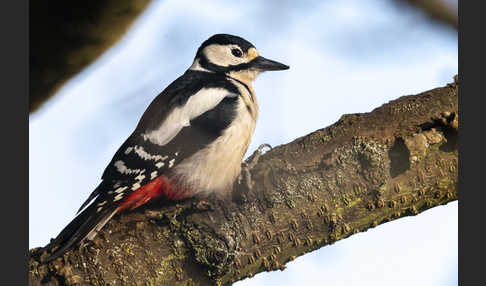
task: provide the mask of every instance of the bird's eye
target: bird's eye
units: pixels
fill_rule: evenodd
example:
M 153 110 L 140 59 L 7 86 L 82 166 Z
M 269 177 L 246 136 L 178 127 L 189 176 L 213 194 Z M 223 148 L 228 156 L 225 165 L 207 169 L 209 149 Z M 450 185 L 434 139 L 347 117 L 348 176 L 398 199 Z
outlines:
M 233 55 L 237 57 L 241 57 L 242 55 L 242 51 L 238 49 L 232 49 L 231 51 Z

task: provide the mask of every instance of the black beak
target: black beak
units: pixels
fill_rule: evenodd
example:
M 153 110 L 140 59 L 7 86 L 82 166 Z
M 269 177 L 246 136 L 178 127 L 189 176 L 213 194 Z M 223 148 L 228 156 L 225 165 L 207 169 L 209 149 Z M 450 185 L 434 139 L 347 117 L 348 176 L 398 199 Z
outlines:
M 284 70 L 289 69 L 289 66 L 286 65 L 272 60 L 267 59 L 261 56 L 258 56 L 249 63 L 252 68 L 258 69 L 263 71 L 267 71 Z

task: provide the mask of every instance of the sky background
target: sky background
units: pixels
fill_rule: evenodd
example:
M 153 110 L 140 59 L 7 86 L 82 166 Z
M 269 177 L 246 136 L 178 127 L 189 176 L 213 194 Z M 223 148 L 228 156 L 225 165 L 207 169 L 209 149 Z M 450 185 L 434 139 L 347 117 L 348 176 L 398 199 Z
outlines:
M 118 148 L 134 129 L 143 112 L 153 98 L 190 66 L 198 46 L 214 33 L 227 33 L 241 36 L 254 44 L 262 56 L 290 65 L 289 71 L 263 73 L 254 84 L 260 107 L 260 115 L 248 154 L 263 142 L 274 146 L 287 143 L 301 136 L 334 123 L 344 114 L 367 112 L 403 95 L 415 94 L 450 83 L 458 70 L 457 31 L 431 21 L 420 12 L 389 0 L 265 1 L 215 1 L 155 0 L 136 22 L 122 40 L 95 62 L 70 81 L 44 107 L 29 117 L 29 248 L 43 246 L 74 218 L 77 209 L 99 183 L 102 172 Z M 400 219 L 355 235 L 300 257 L 288 264 L 285 271 L 266 272 L 233 284 L 237 286 L 276 285 L 437 285 L 457 285 L 458 235 L 457 201 L 423 212 L 417 216 Z

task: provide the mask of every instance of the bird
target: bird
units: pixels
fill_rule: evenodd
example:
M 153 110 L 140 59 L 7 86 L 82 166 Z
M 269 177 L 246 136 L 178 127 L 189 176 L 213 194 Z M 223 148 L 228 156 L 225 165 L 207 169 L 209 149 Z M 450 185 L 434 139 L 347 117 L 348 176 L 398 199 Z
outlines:
M 86 239 L 92 240 L 101 229 L 114 215 L 123 211 L 130 211 L 154 199 L 163 199 L 175 201 L 197 196 L 203 197 L 214 193 L 223 196 L 229 192 L 240 173 L 243 156 L 246 152 L 255 129 L 258 113 L 258 104 L 252 84 L 259 74 L 265 71 L 273 71 L 290 69 L 287 65 L 262 57 L 252 43 L 240 37 L 228 34 L 215 34 L 207 39 L 199 46 L 191 66 L 179 77 L 165 88 L 149 105 L 141 117 L 135 129 L 118 149 L 102 174 L 101 182 L 81 206 L 76 216 L 45 248 L 49 254 L 45 262 L 56 259 Z

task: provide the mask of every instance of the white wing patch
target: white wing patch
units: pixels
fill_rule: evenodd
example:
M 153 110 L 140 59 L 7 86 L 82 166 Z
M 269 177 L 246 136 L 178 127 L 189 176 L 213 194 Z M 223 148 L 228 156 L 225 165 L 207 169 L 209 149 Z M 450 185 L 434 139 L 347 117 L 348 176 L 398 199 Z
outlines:
M 142 174 L 141 174 L 136 177 L 134 178 L 138 181 L 142 181 L 146 176 Z
M 183 127 L 190 126 L 190 120 L 191 120 L 214 108 L 226 97 L 231 97 L 238 96 L 228 92 L 225 88 L 204 88 L 189 98 L 184 106 L 178 106 L 174 108 L 160 126 L 156 129 L 142 134 L 144 140 L 148 140 L 153 143 L 161 146 L 165 145 L 175 137 Z
M 173 159 L 169 161 L 169 166 L 168 167 L 170 168 L 174 165 L 175 159 Z
M 157 176 L 158 172 L 157 171 L 153 171 L 151 174 L 151 178 L 149 179 L 155 179 Z
M 169 157 L 167 156 L 157 155 L 153 155 L 145 151 L 143 147 L 141 146 L 136 146 L 138 145 L 134 146 L 135 153 L 141 158 L 145 160 L 153 160 L 158 161 L 162 160 L 162 161 L 167 159 Z
M 118 193 L 118 194 L 123 192 L 123 191 L 129 187 L 125 186 L 124 187 L 120 187 L 114 191 L 116 192 L 114 193 Z
M 102 206 L 107 203 L 107 201 L 103 201 L 103 202 L 97 204 L 97 206 Z
M 115 202 L 122 199 L 124 196 L 124 194 L 122 193 L 119 194 L 114 197 L 114 202 Z
M 114 165 L 120 173 L 125 174 L 135 174 L 142 173 L 146 170 L 136 169 L 130 169 L 127 167 L 126 166 L 124 162 L 120 160 L 119 160 L 115 162 Z

